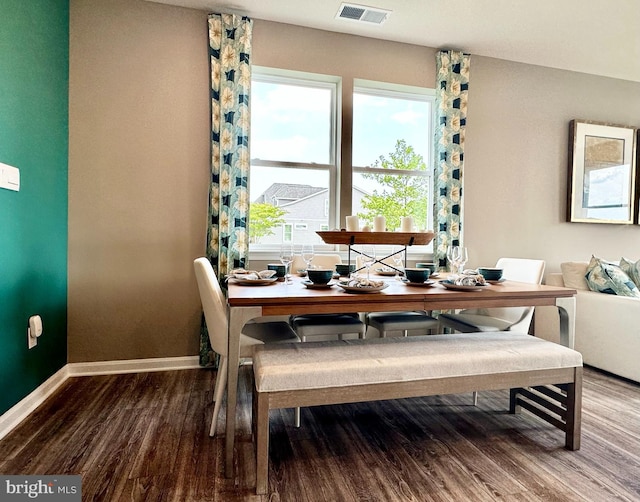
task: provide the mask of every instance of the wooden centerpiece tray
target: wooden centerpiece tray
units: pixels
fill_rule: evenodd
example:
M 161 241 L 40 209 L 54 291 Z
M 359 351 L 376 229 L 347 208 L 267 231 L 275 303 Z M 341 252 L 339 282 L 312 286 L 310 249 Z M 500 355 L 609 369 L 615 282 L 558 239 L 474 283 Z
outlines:
M 345 245 L 368 244 L 382 244 L 407 246 L 418 245 L 427 245 L 434 239 L 434 233 L 429 231 L 421 232 L 390 232 L 336 231 L 316 231 L 326 244 L 341 244 Z

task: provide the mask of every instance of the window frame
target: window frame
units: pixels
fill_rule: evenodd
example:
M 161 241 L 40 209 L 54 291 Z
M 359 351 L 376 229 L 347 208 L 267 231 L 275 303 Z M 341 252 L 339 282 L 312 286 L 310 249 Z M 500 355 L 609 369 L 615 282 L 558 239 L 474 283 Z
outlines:
M 283 84 L 295 86 L 326 89 L 330 91 L 330 117 L 329 160 L 328 164 L 269 160 L 250 158 L 250 168 L 254 166 L 264 167 L 313 170 L 328 172 L 328 189 L 329 197 L 328 226 L 335 227 L 339 212 L 339 195 L 338 191 L 339 169 L 337 160 L 339 156 L 338 147 L 339 143 L 340 117 L 338 112 L 341 108 L 341 79 L 334 76 L 258 66 L 252 66 L 252 82 L 257 81 L 268 83 Z M 279 246 L 272 244 L 250 244 L 249 255 L 262 259 L 261 255 L 270 255 Z M 283 240 L 284 238 L 284 224 L 283 226 Z
M 435 113 L 436 89 L 360 79 L 354 79 L 353 94 L 363 94 L 376 97 L 384 97 L 424 102 L 429 103 L 431 112 L 428 117 L 427 131 L 431 134 L 431 138 L 426 138 L 427 153 L 424 159 L 428 169 L 424 171 L 404 170 L 391 170 L 357 165 L 352 161 L 352 191 L 354 174 L 385 174 L 428 177 L 427 209 L 426 221 L 428 225 L 433 223 L 434 182 L 435 164 Z M 425 246 L 414 246 L 407 248 L 408 255 L 419 255 L 433 252 L 433 242 Z M 354 150 L 353 139 L 352 140 L 352 151 Z M 356 111 L 352 109 L 352 117 Z

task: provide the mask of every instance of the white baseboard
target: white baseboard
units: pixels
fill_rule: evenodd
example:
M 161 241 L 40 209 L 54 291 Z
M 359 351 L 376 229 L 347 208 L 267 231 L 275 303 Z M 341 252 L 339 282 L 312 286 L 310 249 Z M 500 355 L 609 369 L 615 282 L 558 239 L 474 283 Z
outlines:
M 182 357 L 159 358 L 124 360 L 106 361 L 76 363 L 71 363 L 67 365 L 70 377 L 133 373 L 144 372 L 163 371 L 199 368 L 199 356 L 184 356 Z
M 5 436 L 27 417 L 50 396 L 70 377 L 131 373 L 188 369 L 199 368 L 199 356 L 186 356 L 182 357 L 141 359 L 129 360 L 105 361 L 67 364 L 14 406 L 0 416 L 0 440 Z
M 67 364 L 28 395 L 2 415 L 0 417 L 0 440 L 29 415 L 64 383 L 69 377 L 67 366 Z

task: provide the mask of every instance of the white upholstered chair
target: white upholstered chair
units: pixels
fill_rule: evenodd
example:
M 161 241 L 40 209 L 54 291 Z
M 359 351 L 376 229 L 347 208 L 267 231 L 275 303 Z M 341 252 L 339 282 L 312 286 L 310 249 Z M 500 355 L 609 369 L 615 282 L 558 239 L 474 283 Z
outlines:
M 214 271 L 208 259 L 203 257 L 194 260 L 194 268 L 210 341 L 213 350 L 220 355 L 220 364 L 217 374 L 214 392 L 214 409 L 210 429 L 210 435 L 214 437 L 223 394 L 227 380 L 228 322 L 225 298 Z M 245 324 L 240 339 L 240 358 L 252 358 L 252 346 L 259 344 L 279 342 L 300 342 L 299 338 L 286 321 Z M 296 426 L 299 426 L 299 409 L 296 409 Z
M 503 308 L 467 309 L 454 314 L 441 314 L 437 317 L 441 327 L 461 332 L 486 332 L 509 331 L 528 332 L 534 313 L 534 307 L 507 307 Z M 500 258 L 495 266 L 503 269 L 503 277 L 508 280 L 533 284 L 541 284 L 545 267 L 545 262 L 540 260 L 513 258 Z
M 437 319 L 440 325 L 439 332 L 444 328 L 465 333 L 478 332 L 490 332 L 507 331 L 528 333 L 534 313 L 534 306 L 529 307 L 514 307 L 475 309 L 466 309 L 454 314 L 440 314 Z M 503 277 L 508 280 L 534 284 L 541 284 L 544 275 L 545 261 L 541 260 L 512 258 L 500 258 L 496 264 L 497 268 L 503 268 Z M 473 404 L 477 405 L 478 393 L 473 392 Z
M 347 334 L 354 334 L 361 338 L 365 338 L 366 326 L 360 319 L 358 313 L 347 313 L 345 314 L 323 314 L 295 315 L 291 316 L 290 321 L 291 325 L 302 341 L 306 341 L 308 337 L 319 336 L 336 336 L 340 339 Z M 311 262 L 312 267 L 335 269 L 336 264 L 343 263 L 339 254 L 315 254 Z M 292 270 L 297 270 L 302 269 L 306 266 L 300 256 L 296 255 L 292 264 Z

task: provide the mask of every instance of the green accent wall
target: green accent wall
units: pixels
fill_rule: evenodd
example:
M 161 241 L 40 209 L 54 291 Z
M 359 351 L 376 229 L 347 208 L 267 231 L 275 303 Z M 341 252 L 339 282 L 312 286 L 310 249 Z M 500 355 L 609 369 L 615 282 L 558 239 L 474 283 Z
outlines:
M 0 414 L 5 412 L 35 389 L 67 363 L 67 284 L 68 126 L 69 48 L 69 0 L 0 0 L 0 162 L 20 168 L 20 192 L 0 189 Z M 27 318 L 38 313 L 43 319 L 44 332 L 35 348 L 27 350 Z

